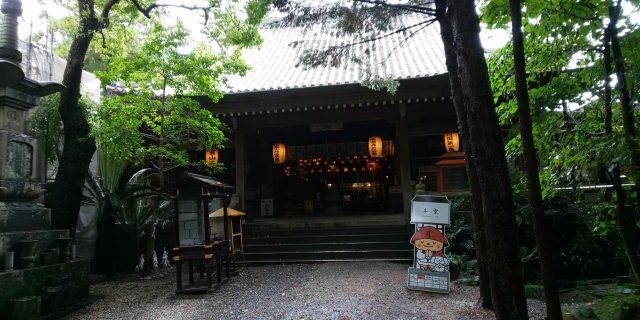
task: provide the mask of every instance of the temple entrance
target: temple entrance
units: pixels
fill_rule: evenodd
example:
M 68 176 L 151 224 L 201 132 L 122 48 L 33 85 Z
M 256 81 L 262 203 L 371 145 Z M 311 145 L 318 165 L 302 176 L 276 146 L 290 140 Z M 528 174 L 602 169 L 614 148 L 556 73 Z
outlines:
M 337 215 L 389 212 L 389 179 L 393 174 L 393 156 L 373 159 L 365 155 L 361 156 L 355 155 L 353 156 L 319 157 L 308 160 L 299 160 L 291 164 L 285 164 L 284 178 L 288 187 L 286 191 L 287 203 L 286 211 L 288 215 L 312 214 Z
M 396 170 L 394 152 L 395 125 L 380 121 L 364 121 L 263 129 L 257 131 L 248 137 L 247 144 L 249 167 L 252 168 L 247 176 L 247 205 L 251 206 L 264 216 L 263 202 L 271 198 L 274 217 L 295 216 L 328 216 L 374 214 L 386 214 L 395 211 L 400 212 L 402 204 L 401 195 L 394 197 L 396 181 Z M 274 163 L 272 146 L 279 142 L 285 153 L 282 163 Z M 370 154 L 369 141 L 373 136 L 381 138 L 374 143 L 378 149 L 375 158 Z

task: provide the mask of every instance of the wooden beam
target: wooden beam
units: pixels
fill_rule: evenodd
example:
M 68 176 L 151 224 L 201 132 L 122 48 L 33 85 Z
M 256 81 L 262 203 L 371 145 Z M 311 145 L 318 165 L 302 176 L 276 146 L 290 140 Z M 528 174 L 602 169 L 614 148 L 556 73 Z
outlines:
M 432 77 L 400 80 L 400 86 L 398 92 L 394 95 L 381 91 L 374 91 L 357 84 L 340 85 L 267 91 L 228 94 L 216 104 L 204 97 L 193 97 L 205 108 L 209 110 L 214 114 L 237 114 L 241 115 L 268 111 L 279 113 L 283 110 L 315 107 L 348 108 L 352 104 L 356 105 L 369 103 L 373 106 L 377 101 L 379 105 L 386 101 L 388 105 L 392 100 L 397 104 L 401 99 L 404 103 L 409 100 L 422 101 L 426 98 L 441 100 L 443 96 L 447 98 L 451 95 L 447 78 L 440 75 Z
M 399 116 L 397 109 L 390 107 L 356 107 L 347 109 L 299 112 L 292 113 L 262 114 L 262 116 L 247 117 L 243 119 L 243 124 L 248 132 L 258 128 L 281 127 L 338 122 L 350 122 L 379 120 L 384 119 L 391 123 L 396 122 Z

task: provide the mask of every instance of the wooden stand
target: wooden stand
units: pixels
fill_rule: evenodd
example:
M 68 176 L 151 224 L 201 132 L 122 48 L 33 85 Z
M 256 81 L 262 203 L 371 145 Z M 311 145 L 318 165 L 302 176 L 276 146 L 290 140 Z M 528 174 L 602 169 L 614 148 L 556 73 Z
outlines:
M 242 258 L 243 266 L 248 269 L 247 263 L 245 258 L 243 249 L 242 228 L 242 223 L 240 217 L 233 217 L 227 222 L 229 223 L 228 230 L 230 230 L 230 237 L 231 235 L 230 243 L 231 259 L 232 257 L 234 267 L 236 271 L 239 264 L 236 260 Z
M 234 188 L 208 177 L 184 172 L 183 175 L 169 185 L 169 189 L 174 203 L 175 247 L 174 246 L 175 255 L 173 259 L 175 263 L 177 284 L 176 294 L 187 293 L 196 293 L 211 292 L 222 284 L 223 260 L 225 265 L 227 280 L 230 276 L 230 262 L 229 258 L 230 246 L 230 241 L 212 241 L 209 222 L 209 201 L 213 198 L 222 198 L 225 240 L 229 238 L 227 225 L 228 219 L 227 211 L 228 197 L 227 190 Z M 188 286 L 182 286 L 182 266 L 184 262 L 188 262 Z M 214 288 L 212 281 L 212 269 L 215 265 L 218 285 Z M 194 278 L 194 263 L 200 274 L 198 283 Z
M 230 278 L 229 269 L 230 262 L 227 248 L 228 246 L 228 241 L 219 241 L 212 244 L 203 246 L 183 247 L 174 248 L 176 255 L 173 260 L 176 266 L 177 289 L 175 294 L 188 293 L 196 293 L 211 292 L 223 284 L 222 273 L 223 259 L 226 265 L 226 278 Z M 188 269 L 189 284 L 183 287 L 182 280 L 182 263 L 188 262 Z M 212 270 L 214 261 L 217 275 L 217 285 L 213 288 L 212 277 Z M 194 263 L 198 264 L 200 274 L 197 283 L 194 279 Z
M 241 265 L 248 269 L 243 250 L 242 227 L 242 219 L 245 215 L 245 213 L 229 208 L 227 208 L 228 214 L 226 229 L 228 232 L 227 240 L 229 240 L 230 244 L 229 250 L 233 264 L 234 274 L 237 274 L 237 267 Z M 223 207 L 209 215 L 210 218 L 218 218 L 223 216 Z M 240 264 L 240 258 L 242 258 L 242 264 Z

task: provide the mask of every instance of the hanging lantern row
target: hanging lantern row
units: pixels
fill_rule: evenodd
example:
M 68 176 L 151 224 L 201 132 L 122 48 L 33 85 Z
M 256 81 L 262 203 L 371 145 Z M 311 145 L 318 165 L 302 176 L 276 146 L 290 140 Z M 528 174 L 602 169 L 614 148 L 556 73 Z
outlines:
M 459 149 L 459 137 L 458 133 L 448 133 L 444 135 L 444 141 L 447 152 L 456 151 L 460 150 Z
M 216 167 L 218 163 L 219 159 L 219 152 L 217 148 L 215 148 L 209 151 L 206 151 L 205 160 L 207 166 L 210 167 Z
M 298 162 L 298 170 L 301 174 L 305 174 L 308 172 L 309 174 L 320 173 L 344 173 L 360 171 L 366 171 L 373 172 L 385 168 L 390 171 L 391 165 L 381 166 L 379 162 L 375 161 L 371 161 L 361 166 L 349 166 L 329 165 L 325 167 L 321 167 L 309 166 L 309 164 L 302 161 Z M 285 168 L 285 174 L 287 172 Z
M 316 158 L 337 159 L 347 159 L 358 156 L 362 157 L 381 158 L 387 156 L 394 156 L 395 150 L 393 140 L 383 141 L 379 136 L 374 136 L 363 142 L 351 142 L 331 143 L 303 146 L 286 146 L 287 160 L 300 160 Z
M 333 160 L 330 158 L 324 159 L 320 158 L 304 159 L 296 160 L 300 163 L 319 166 L 322 165 L 340 165 L 338 164 L 344 165 L 348 163 L 350 164 L 357 163 L 362 163 L 363 161 L 368 163 L 373 161 L 378 162 L 383 161 L 388 162 L 388 157 L 371 159 L 367 156 L 363 156 L 362 159 L 359 159 L 358 156 L 353 156 L 352 158 L 348 157 L 338 157 Z

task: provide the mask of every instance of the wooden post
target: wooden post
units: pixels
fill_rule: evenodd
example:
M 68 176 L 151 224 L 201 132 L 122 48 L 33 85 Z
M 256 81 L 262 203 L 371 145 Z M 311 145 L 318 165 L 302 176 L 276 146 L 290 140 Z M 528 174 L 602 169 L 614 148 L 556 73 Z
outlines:
M 397 125 L 396 129 L 398 143 L 395 149 L 396 160 L 396 164 L 399 168 L 400 176 L 400 185 L 402 186 L 403 200 L 403 211 L 406 215 L 410 208 L 410 202 L 413 195 L 411 188 L 411 172 L 410 163 L 409 140 L 407 132 L 407 125 L 405 117 L 401 117 Z
M 172 189 L 174 190 L 171 190 L 172 195 L 171 196 L 173 200 L 174 204 L 174 231 L 175 242 L 174 247 L 179 247 L 180 245 L 179 224 L 180 223 L 179 216 L 179 202 L 178 197 L 179 193 L 177 189 Z
M 241 129 L 237 129 L 236 134 L 235 140 L 236 146 L 235 152 L 236 158 L 236 191 L 240 196 L 240 211 L 245 211 L 245 170 L 245 143 L 246 145 L 245 132 Z
M 410 187 L 411 173 L 410 162 L 409 143 L 409 139 L 407 133 L 407 126 L 405 118 L 402 118 L 397 125 L 397 136 L 398 144 L 395 150 L 397 161 L 396 165 L 399 166 L 400 174 L 400 178 L 401 184 L 403 188 Z
M 208 207 L 209 192 L 210 192 L 207 187 L 202 187 L 204 192 L 206 188 L 206 192 L 207 193 L 203 192 L 203 201 L 204 219 L 205 239 L 204 244 L 207 245 L 211 244 L 210 237 L 211 239 L 211 234 L 209 216 L 209 205 Z
M 181 291 L 182 289 L 182 261 L 178 260 L 177 262 L 176 260 L 176 275 L 177 287 L 177 291 Z
M 226 240 L 230 240 L 228 232 L 228 214 L 227 207 L 228 203 L 227 201 L 227 197 L 226 192 L 223 196 L 222 200 L 223 210 L 223 214 L 224 234 L 224 239 Z

